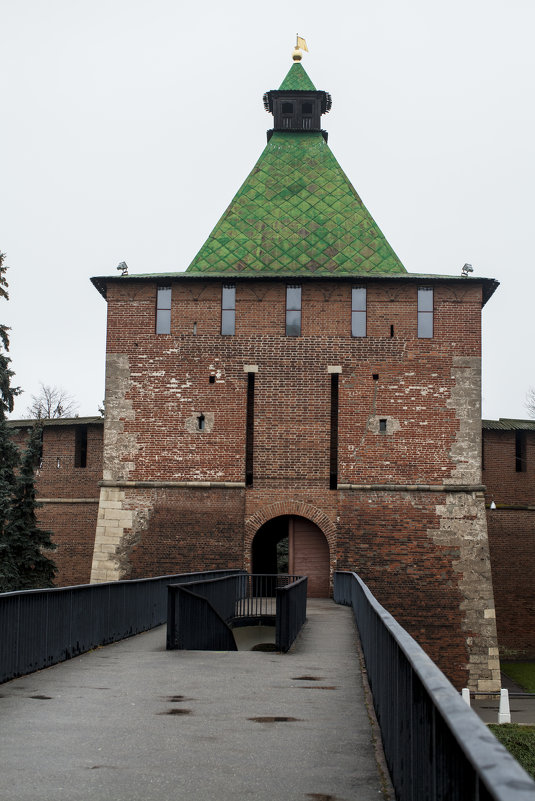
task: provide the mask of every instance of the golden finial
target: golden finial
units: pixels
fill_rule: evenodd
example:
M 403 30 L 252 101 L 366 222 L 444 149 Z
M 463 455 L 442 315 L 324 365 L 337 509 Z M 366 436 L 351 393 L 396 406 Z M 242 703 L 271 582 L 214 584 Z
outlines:
M 296 45 L 293 51 L 292 56 L 294 62 L 300 62 L 304 51 L 308 52 L 308 48 L 305 39 L 296 34 Z

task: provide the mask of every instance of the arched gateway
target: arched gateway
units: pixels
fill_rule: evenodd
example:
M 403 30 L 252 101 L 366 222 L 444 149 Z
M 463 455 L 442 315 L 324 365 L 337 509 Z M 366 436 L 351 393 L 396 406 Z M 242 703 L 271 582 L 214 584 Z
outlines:
M 291 515 L 282 515 L 269 520 L 260 527 L 252 541 L 252 569 L 254 573 L 288 573 L 308 576 L 308 597 L 329 597 L 329 545 L 321 529 L 313 522 L 303 517 Z

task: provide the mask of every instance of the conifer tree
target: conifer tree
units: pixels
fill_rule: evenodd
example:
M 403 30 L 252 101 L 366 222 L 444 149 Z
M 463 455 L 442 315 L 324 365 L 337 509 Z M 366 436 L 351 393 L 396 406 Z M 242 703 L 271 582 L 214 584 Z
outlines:
M 8 327 L 0 324 L 0 548 L 0 592 L 51 586 L 55 571 L 55 564 L 40 550 L 54 548 L 49 533 L 38 528 L 35 514 L 37 506 L 35 498 L 34 471 L 39 458 L 41 442 L 41 431 L 39 427 L 33 427 L 21 465 L 19 453 L 7 425 L 7 414 L 13 410 L 15 398 L 21 390 L 10 385 L 14 373 L 10 368 Z M 5 254 L 0 253 L 0 297 L 9 300 L 6 277 Z
M 6 423 L 6 415 L 13 410 L 15 398 L 20 390 L 11 386 L 11 380 L 14 374 L 10 368 L 10 359 L 7 355 L 9 348 L 8 326 L 0 325 L 0 340 L 3 348 L 0 347 L 0 591 L 3 592 L 18 588 L 18 571 L 15 559 L 10 547 L 7 534 L 7 529 L 11 513 L 11 503 L 16 481 L 15 471 L 19 463 L 19 452 L 12 439 Z M 5 274 L 7 269 L 4 263 L 5 254 L 0 253 L 0 298 L 9 299 Z
M 35 466 L 39 463 L 42 437 L 42 425 L 36 424 L 32 428 L 20 468 L 17 475 L 10 509 L 5 531 L 11 559 L 17 571 L 17 584 L 16 589 L 21 590 L 53 586 L 53 580 L 56 573 L 56 564 L 42 551 L 56 549 L 51 539 L 51 532 L 38 528 L 36 514 L 37 505 L 34 476 Z

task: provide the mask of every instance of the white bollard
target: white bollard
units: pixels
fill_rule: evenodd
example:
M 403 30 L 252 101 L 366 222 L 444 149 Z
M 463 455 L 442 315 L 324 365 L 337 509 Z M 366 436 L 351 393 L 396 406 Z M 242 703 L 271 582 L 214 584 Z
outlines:
M 500 694 L 500 700 L 498 716 L 498 724 L 511 723 L 511 719 L 508 689 L 501 689 Z
M 470 693 L 469 688 L 462 688 L 462 697 L 464 701 L 469 705 L 467 706 L 471 706 L 470 697 Z

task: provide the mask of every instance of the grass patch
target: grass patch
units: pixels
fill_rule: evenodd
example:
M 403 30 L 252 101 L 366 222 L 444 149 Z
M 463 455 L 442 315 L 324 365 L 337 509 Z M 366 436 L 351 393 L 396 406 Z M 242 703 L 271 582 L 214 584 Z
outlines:
M 490 724 L 488 727 L 496 737 L 531 776 L 535 779 L 535 726 L 529 726 L 514 724 Z
M 501 670 L 511 679 L 521 686 L 527 692 L 531 692 L 535 693 L 535 662 L 501 662 Z

